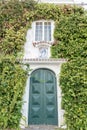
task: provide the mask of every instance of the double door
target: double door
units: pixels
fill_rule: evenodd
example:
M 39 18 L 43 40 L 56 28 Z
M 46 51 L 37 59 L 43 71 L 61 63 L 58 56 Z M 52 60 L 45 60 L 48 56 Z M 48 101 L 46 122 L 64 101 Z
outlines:
M 51 71 L 47 69 L 37 69 L 39 70 L 35 70 L 31 75 L 30 82 L 29 101 L 29 108 L 28 123 L 31 124 L 41 124 L 54 125 L 58 125 L 58 119 L 57 115 L 58 117 L 57 108 L 57 92 L 56 79 L 55 74 Z

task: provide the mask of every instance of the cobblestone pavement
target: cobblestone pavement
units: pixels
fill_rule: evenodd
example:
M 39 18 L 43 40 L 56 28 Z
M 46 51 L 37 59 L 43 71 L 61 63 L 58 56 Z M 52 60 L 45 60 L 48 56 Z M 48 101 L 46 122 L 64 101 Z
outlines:
M 57 126 L 53 126 L 49 125 L 51 126 L 47 125 L 49 126 L 45 125 L 31 125 L 27 128 L 21 130 L 57 130 L 58 127 Z

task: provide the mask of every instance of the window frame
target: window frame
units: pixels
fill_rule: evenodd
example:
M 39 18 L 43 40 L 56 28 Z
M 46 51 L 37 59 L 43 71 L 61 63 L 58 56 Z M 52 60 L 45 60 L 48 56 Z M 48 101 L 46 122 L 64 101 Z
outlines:
M 34 42 L 45 42 L 49 42 L 49 43 L 54 41 L 53 35 L 54 27 L 54 21 L 47 21 L 44 20 L 40 21 L 35 21 L 34 26 Z M 37 40 L 35 39 L 37 39 L 36 36 L 36 24 L 41 22 L 42 24 L 42 39 L 41 37 L 42 40 L 41 41 Z M 50 23 L 51 29 L 51 34 L 49 34 L 49 39 L 51 40 L 47 40 L 45 41 L 45 37 L 44 33 L 45 27 L 45 23 Z M 48 27 L 47 26 L 47 28 L 48 28 Z

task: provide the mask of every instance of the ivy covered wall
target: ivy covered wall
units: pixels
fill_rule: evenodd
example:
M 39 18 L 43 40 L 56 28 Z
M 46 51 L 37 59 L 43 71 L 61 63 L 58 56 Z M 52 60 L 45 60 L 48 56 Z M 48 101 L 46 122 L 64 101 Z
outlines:
M 71 14 L 68 16 L 63 16 L 56 22 L 56 26 L 54 36 L 56 40 L 56 44 L 52 47 L 52 57 L 59 58 L 65 58 L 69 61 L 68 62 L 62 65 L 60 80 L 60 85 L 62 89 L 62 95 L 63 93 L 62 101 L 62 105 L 65 110 L 65 115 L 67 127 L 70 130 L 86 130 L 87 128 L 87 16 L 85 11 L 84 14 L 77 13 Z
M 66 5 L 43 4 L 39 4 L 35 2 L 32 0 L 28 0 L 19 2 L 18 0 L 11 0 L 4 2 L 0 1 L 0 127 L 1 129 L 10 128 L 18 128 L 21 117 L 22 96 L 23 96 L 24 89 L 27 76 L 27 74 L 22 68 L 20 64 L 16 60 L 18 57 L 23 55 L 23 49 L 25 41 L 25 38 L 27 30 L 31 27 L 31 23 L 35 20 L 47 19 L 51 19 L 55 21 L 55 32 L 54 30 L 55 43 L 52 47 L 51 52 L 52 50 L 52 57 L 59 58 L 64 58 L 68 59 L 68 62 L 63 65 L 61 71 L 60 81 L 60 85 L 62 89 L 63 98 L 62 105 L 65 110 L 65 115 L 67 127 L 68 130 L 86 130 L 87 126 L 87 100 L 86 102 L 87 96 L 87 17 L 86 13 L 82 8 L 74 6 Z

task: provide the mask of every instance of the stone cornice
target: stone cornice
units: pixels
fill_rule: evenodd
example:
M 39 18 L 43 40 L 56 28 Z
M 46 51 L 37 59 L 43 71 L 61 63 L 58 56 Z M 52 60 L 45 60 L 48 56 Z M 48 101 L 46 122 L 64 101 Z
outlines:
M 21 59 L 17 60 L 21 63 L 26 64 L 59 64 L 64 63 L 68 61 L 67 59 L 59 59 L 55 58 L 43 59 L 35 58 L 31 58 L 33 59 Z

